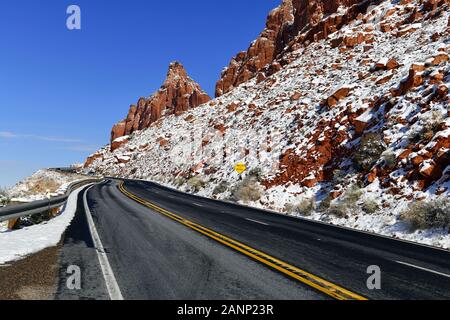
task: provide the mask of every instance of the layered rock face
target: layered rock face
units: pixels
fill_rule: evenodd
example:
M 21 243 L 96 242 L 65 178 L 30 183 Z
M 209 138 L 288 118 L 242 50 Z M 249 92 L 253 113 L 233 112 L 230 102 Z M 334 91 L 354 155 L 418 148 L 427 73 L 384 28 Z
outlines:
M 241 53 L 224 74 L 219 92 L 219 97 L 209 103 L 188 111 L 181 117 L 171 116 L 134 135 L 116 140 L 111 149 L 106 147 L 91 156 L 85 164 L 88 169 L 102 175 L 152 180 L 204 196 L 228 200 L 238 190 L 260 190 L 261 198 L 249 204 L 292 214 L 304 215 L 311 214 L 309 218 L 411 240 L 422 240 L 426 243 L 449 248 L 450 235 L 442 236 L 438 233 L 411 233 L 402 220 L 410 204 L 449 198 L 450 188 L 450 16 L 450 0 L 325 1 L 286 1 L 268 17 L 267 27 L 246 53 Z M 249 167 L 242 181 L 232 167 L 240 161 Z M 202 181 L 200 192 L 191 183 L 197 179 Z M 242 185 L 257 180 L 259 185 Z M 125 133 L 129 121 L 124 121 L 123 128 Z M 130 120 L 137 113 L 130 110 Z M 251 79 L 243 85 L 236 87 L 246 79 Z M 312 212 L 302 211 L 306 205 Z
M 224 69 L 219 80 L 216 85 L 216 97 L 223 95 L 241 84 L 258 75 L 258 82 L 263 80 L 292 61 L 283 59 L 283 53 L 298 48 L 297 46 L 316 40 L 324 39 L 331 33 L 336 31 L 359 14 L 365 12 L 369 5 L 381 1 L 359 0 L 283 0 L 282 4 L 271 12 L 267 19 L 266 26 L 260 35 L 251 45 L 246 52 L 241 52 L 233 58 L 228 67 Z M 354 7 L 344 13 L 339 12 L 350 7 Z
M 172 114 L 179 115 L 184 112 L 207 102 L 212 99 L 204 92 L 198 84 L 188 76 L 184 67 L 178 62 L 174 62 L 170 64 L 166 80 L 160 89 L 149 98 L 140 98 L 137 105 L 131 105 L 126 119 L 118 123 L 112 128 L 111 137 L 111 143 L 118 138 L 129 135 L 135 131 L 145 129 L 165 115 L 170 115 Z

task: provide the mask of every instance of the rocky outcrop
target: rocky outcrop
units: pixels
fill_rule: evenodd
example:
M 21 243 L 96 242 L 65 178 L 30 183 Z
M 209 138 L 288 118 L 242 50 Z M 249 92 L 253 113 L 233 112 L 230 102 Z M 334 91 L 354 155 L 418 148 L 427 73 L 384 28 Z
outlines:
M 160 89 L 149 98 L 140 98 L 136 105 L 131 105 L 126 119 L 118 123 L 112 128 L 111 137 L 111 142 L 121 137 L 129 135 L 135 131 L 145 129 L 165 115 L 169 115 L 173 114 L 178 115 L 190 109 L 194 108 L 211 100 L 207 93 L 205 93 L 197 83 L 188 76 L 186 71 L 182 65 L 176 61 L 170 64 L 166 80 Z
M 228 67 L 224 69 L 219 80 L 216 85 L 216 97 L 220 96 L 252 78 L 258 75 L 258 83 L 268 76 L 278 71 L 290 61 L 283 61 L 282 53 L 293 48 L 296 43 L 305 43 L 326 38 L 329 34 L 338 30 L 348 22 L 356 18 L 358 14 L 365 11 L 371 3 L 380 1 L 358 0 L 283 0 L 282 4 L 271 12 L 267 19 L 265 29 L 251 45 L 246 52 L 241 52 L 232 59 Z M 342 13 L 337 12 L 341 9 L 349 8 L 348 12 Z M 268 69 L 265 75 L 260 72 L 264 69 Z M 282 57 L 280 62 L 275 61 L 278 56 Z
M 90 167 L 97 159 L 102 159 L 103 157 L 103 156 L 100 152 L 96 152 L 87 158 L 83 167 L 86 168 Z

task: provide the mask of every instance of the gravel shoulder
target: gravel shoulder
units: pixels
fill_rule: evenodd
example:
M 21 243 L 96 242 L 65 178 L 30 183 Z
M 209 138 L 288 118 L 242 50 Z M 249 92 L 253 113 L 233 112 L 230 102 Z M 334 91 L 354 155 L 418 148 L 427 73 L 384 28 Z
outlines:
M 61 244 L 57 246 L 45 249 L 37 253 L 8 265 L 0 266 L 0 300 L 52 300 L 56 291 L 59 266 L 58 261 Z

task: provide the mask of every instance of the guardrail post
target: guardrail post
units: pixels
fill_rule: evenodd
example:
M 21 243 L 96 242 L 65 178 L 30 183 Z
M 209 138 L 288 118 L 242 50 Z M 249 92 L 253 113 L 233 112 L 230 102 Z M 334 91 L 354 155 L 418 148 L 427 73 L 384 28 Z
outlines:
M 50 209 L 49 214 L 52 217 L 56 217 L 60 212 L 60 207 L 58 207 L 56 208 Z
M 8 220 L 8 227 L 7 225 L 8 230 L 12 230 L 17 223 L 19 219 L 20 218 L 16 218 Z

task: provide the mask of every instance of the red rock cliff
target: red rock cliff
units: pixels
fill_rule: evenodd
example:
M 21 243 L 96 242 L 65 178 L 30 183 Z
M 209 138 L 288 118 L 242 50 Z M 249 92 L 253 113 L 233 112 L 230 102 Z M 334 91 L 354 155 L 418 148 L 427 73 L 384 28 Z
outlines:
M 186 71 L 182 65 L 176 61 L 170 64 L 166 80 L 160 89 L 149 98 L 140 98 L 136 106 L 131 104 L 127 118 L 114 126 L 111 133 L 111 142 L 120 137 L 128 135 L 137 130 L 141 130 L 147 128 L 153 123 L 165 115 L 176 114 L 180 114 L 207 102 L 211 99 L 201 88 L 197 83 L 188 76 Z
M 282 4 L 271 12 L 267 18 L 266 27 L 259 36 L 251 45 L 246 52 L 241 52 L 233 58 L 228 67 L 224 69 L 219 80 L 216 85 L 216 96 L 218 97 L 230 91 L 234 88 L 254 77 L 263 69 L 274 62 L 277 56 L 281 54 L 287 46 L 292 46 L 292 42 L 304 42 L 308 40 L 321 39 L 340 28 L 343 24 L 352 19 L 359 13 L 365 11 L 370 3 L 377 1 L 361 0 L 283 0 Z M 331 15 L 338 12 L 339 7 L 348 8 L 353 6 L 349 16 Z M 274 65 L 272 72 L 279 70 L 281 66 Z M 300 33 L 304 37 L 297 38 Z

